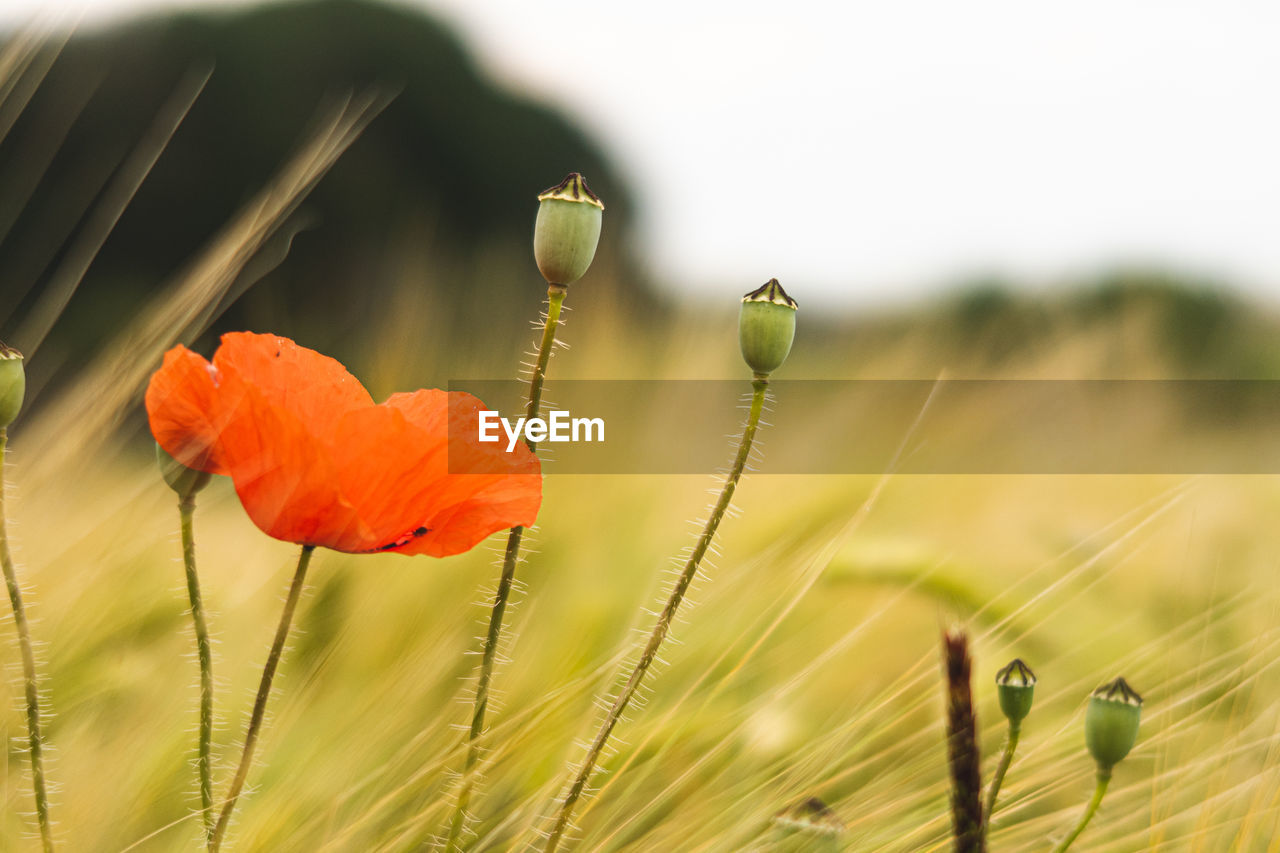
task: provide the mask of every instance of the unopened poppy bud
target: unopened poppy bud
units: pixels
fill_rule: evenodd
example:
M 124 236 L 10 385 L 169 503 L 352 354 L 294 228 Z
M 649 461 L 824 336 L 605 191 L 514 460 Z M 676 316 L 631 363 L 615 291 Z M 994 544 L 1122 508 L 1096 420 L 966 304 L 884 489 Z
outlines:
M 1029 713 L 1032 706 L 1035 685 L 1037 681 L 1035 674 L 1021 659 L 1015 659 L 996 674 L 997 693 L 1001 710 L 1012 726 L 1018 726 Z
M 789 354 L 795 334 L 797 304 L 785 291 L 776 279 L 772 279 L 761 287 L 745 295 L 742 300 L 739 325 L 741 353 L 748 366 L 757 374 L 769 374 L 780 366 Z
M 1112 767 L 1126 756 L 1135 744 L 1138 733 L 1142 702 L 1142 698 L 1120 677 L 1112 682 L 1099 688 L 1092 694 L 1086 714 L 1085 725 L 1086 744 L 1101 773 L 1109 773 Z
M 183 498 L 191 497 L 202 489 L 210 482 L 211 476 L 208 472 L 201 471 L 187 467 L 170 455 L 162 446 L 156 443 L 156 456 L 158 465 L 165 481 L 173 491 Z
M 21 409 L 25 393 L 25 372 L 23 356 L 18 350 L 0 343 L 0 429 L 6 428 L 15 420 Z
M 550 284 L 568 285 L 582 277 L 590 266 L 595 254 L 601 231 L 603 205 L 598 197 L 593 194 L 580 174 L 575 172 L 569 174 L 560 184 L 545 191 L 538 196 L 539 206 L 535 224 L 534 247 L 535 260 L 545 280 Z

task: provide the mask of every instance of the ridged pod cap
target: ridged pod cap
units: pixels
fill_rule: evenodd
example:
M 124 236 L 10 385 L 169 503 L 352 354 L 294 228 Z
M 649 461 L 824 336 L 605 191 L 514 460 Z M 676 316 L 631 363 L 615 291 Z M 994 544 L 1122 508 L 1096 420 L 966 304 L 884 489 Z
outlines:
M 17 350 L 0 343 L 0 429 L 6 428 L 15 420 L 21 409 L 25 394 L 25 371 L 23 355 Z
M 1099 688 L 1092 694 L 1086 714 L 1085 725 L 1086 746 L 1102 771 L 1108 771 L 1125 757 L 1136 743 L 1143 699 L 1120 677 L 1112 682 Z
M 603 205 L 598 197 L 591 192 L 582 176 L 575 172 L 569 174 L 560 184 L 545 191 L 538 196 L 539 206 L 535 225 L 534 246 L 535 261 L 548 284 L 569 285 L 584 275 L 594 258 L 601 231 Z
M 157 443 L 156 448 L 156 459 L 164 480 L 174 492 L 182 498 L 189 498 L 202 489 L 210 482 L 211 476 L 208 472 L 200 471 L 187 467 L 173 457 Z
M 785 291 L 776 279 L 772 279 L 764 285 L 742 297 L 739 327 L 741 353 L 748 366 L 757 374 L 769 374 L 783 364 L 789 354 L 795 335 L 797 304 Z
M 1032 705 L 1037 680 L 1033 671 L 1020 659 L 1015 659 L 1008 665 L 999 671 L 996 677 L 997 693 L 1001 710 L 1012 725 L 1018 725 L 1028 715 Z

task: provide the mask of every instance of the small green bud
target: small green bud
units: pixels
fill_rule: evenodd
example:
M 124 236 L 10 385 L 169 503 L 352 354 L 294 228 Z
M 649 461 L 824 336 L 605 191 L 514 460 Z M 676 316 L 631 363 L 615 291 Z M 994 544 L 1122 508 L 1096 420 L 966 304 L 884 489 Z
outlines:
M 785 291 L 776 279 L 772 279 L 761 287 L 745 295 L 742 300 L 739 326 L 741 352 L 746 363 L 757 374 L 769 374 L 780 366 L 789 355 L 795 332 L 797 304 Z
M 1020 659 L 1015 659 L 996 674 L 997 693 L 1001 710 L 1012 726 L 1019 726 L 1022 720 L 1028 715 L 1032 705 L 1037 680 L 1033 671 Z
M 1127 755 L 1136 742 L 1139 727 L 1142 699 L 1121 677 L 1099 688 L 1092 694 L 1086 714 L 1085 725 L 1086 744 L 1100 771 L 1109 773 L 1110 769 Z
M 534 245 L 535 261 L 548 284 L 569 285 L 583 276 L 594 258 L 601 231 L 603 205 L 598 197 L 593 194 L 580 174 L 575 172 L 569 174 L 560 184 L 545 191 L 538 196 L 539 206 L 535 224 Z
M 21 409 L 25 394 L 25 372 L 23 356 L 18 350 L 0 343 L 0 429 L 6 428 L 15 420 Z
M 162 446 L 156 443 L 156 459 L 164 480 L 180 498 L 189 498 L 201 490 L 210 482 L 211 476 L 208 472 L 200 471 L 187 467 L 170 455 Z

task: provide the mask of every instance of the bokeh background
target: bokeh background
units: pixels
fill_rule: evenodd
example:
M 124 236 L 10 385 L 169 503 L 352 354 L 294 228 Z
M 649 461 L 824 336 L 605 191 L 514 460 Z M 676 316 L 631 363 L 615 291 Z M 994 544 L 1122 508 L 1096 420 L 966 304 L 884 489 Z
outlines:
M 0 68 L 0 338 L 28 353 L 29 405 L 11 431 L 8 514 L 43 648 L 59 832 L 67 850 L 199 850 L 192 751 L 196 681 L 170 495 L 152 469 L 140 392 L 164 349 L 180 341 L 208 354 L 227 329 L 273 331 L 339 358 L 375 393 L 518 376 L 544 293 L 529 247 L 537 192 L 580 170 L 608 207 L 597 262 L 572 292 L 557 378 L 744 379 L 734 332 L 738 297 L 777 276 L 802 306 L 787 379 L 1280 379 L 1280 250 L 1273 236 L 1280 124 L 1274 114 L 1276 12 L 1248 4 L 1081 3 L 1057 12 L 1011 3 L 913 3 L 833 12 L 815 1 L 762 11 L 716 4 L 656 4 L 642 14 L 605 4 L 299 2 L 275 4 L 5 5 Z M 811 428 L 769 433 L 648 700 L 629 720 L 577 833 L 579 850 L 948 849 L 938 628 L 959 621 L 971 630 L 983 745 L 989 764 L 1002 736 L 990 679 L 1015 654 L 1041 673 L 1041 691 L 992 831 L 993 849 L 1040 849 L 1067 830 L 1092 787 L 1078 727 L 1089 690 L 1122 673 L 1148 698 L 1142 738 L 1086 839 L 1091 850 L 1280 850 L 1275 480 L 1240 476 L 786 476 L 769 472 L 770 444 L 857 443 L 831 411 L 811 412 Z M 238 850 L 407 850 L 428 847 L 449 811 L 483 603 L 497 572 L 485 548 L 448 560 L 321 555 L 233 839 Z M 705 507 L 706 476 L 556 476 L 553 460 L 499 688 L 472 848 L 508 851 L 530 845 L 606 695 Z M 226 482 L 202 495 L 196 536 L 216 634 L 222 776 L 231 767 L 292 559 L 290 546 L 264 539 L 246 520 Z M 17 678 L 10 674 L 0 837 L 5 850 L 32 847 Z M 829 804 L 838 832 L 784 836 L 772 819 L 815 796 Z M 1218 441 L 1269 448 L 1274 426 L 1255 412 L 1218 416 Z M 654 429 L 697 430 L 681 411 L 657 412 Z

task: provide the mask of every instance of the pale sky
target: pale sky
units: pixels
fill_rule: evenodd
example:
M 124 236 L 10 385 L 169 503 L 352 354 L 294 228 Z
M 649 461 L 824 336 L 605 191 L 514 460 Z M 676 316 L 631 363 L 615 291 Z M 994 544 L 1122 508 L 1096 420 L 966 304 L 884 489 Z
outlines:
M 1280 48 L 1280 6 L 1271 3 L 1084 0 L 1062 5 L 999 0 L 834 3 L 829 0 L 613 3 L 594 0 L 418 0 L 457 26 L 493 76 L 567 110 L 611 151 L 643 204 L 643 244 L 660 279 L 694 285 L 752 285 L 776 276 L 792 291 L 862 302 L 911 299 L 970 275 L 999 272 L 1040 284 L 1120 263 L 1148 262 L 1221 277 L 1280 303 L 1280 247 L 1276 211 L 1280 190 Z M 76 6 L 71 0 L 0 0 L 9 21 L 28 10 Z M 168 5 L 162 0 L 96 0 L 90 18 L 124 8 Z

